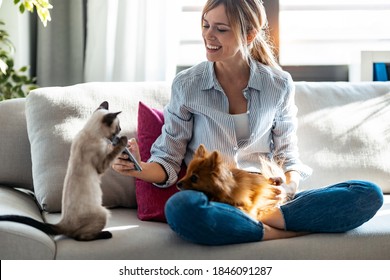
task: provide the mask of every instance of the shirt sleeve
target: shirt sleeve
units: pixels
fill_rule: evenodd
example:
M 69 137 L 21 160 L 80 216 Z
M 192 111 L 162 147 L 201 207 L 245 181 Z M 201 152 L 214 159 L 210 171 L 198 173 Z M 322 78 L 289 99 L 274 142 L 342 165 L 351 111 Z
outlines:
M 172 91 L 170 101 L 164 109 L 164 123 L 161 134 L 154 143 L 151 148 L 151 156 L 148 162 L 156 162 L 163 166 L 168 176 L 167 181 L 163 184 L 154 184 L 157 186 L 162 188 L 170 186 L 176 182 L 178 178 L 177 174 L 179 173 L 187 148 L 187 145 L 192 136 L 193 124 L 193 115 L 183 103 L 183 91 L 182 82 L 181 84 L 177 77 L 172 84 Z
M 291 171 L 296 171 L 300 174 L 302 179 L 305 179 L 312 174 L 312 169 L 300 161 L 298 149 L 297 128 L 298 124 L 297 119 L 297 107 L 295 104 L 295 88 L 291 76 L 288 81 L 285 95 L 278 109 L 274 122 L 272 132 L 274 151 L 274 156 L 277 161 L 283 165 L 284 172 Z

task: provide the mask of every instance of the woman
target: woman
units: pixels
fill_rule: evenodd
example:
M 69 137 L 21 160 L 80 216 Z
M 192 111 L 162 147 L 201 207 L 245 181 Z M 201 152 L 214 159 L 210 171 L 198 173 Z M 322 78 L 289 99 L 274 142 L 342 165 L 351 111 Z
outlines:
M 290 75 L 280 69 L 266 40 L 266 16 L 261 0 L 208 0 L 202 12 L 202 34 L 206 51 L 207 60 L 177 75 L 173 82 L 171 100 L 165 109 L 165 123 L 162 134 L 153 145 L 149 162 L 142 162 L 143 171 L 137 172 L 132 164 L 122 158 L 117 159 L 113 167 L 119 173 L 136 177 L 164 188 L 176 182 L 182 159 L 188 164 L 198 145 L 203 144 L 210 150 L 218 150 L 240 168 L 250 171 L 260 172 L 259 155 L 266 155 L 282 162 L 287 181 L 282 187 L 291 201 L 275 210 L 261 222 L 252 219 L 237 208 L 219 202 L 210 202 L 204 194 L 196 191 L 181 191 L 170 198 L 164 208 L 168 223 L 174 231 L 185 239 L 200 244 L 218 245 L 293 237 L 308 232 L 343 232 L 355 228 L 372 218 L 383 203 L 383 196 L 380 188 L 372 183 L 359 181 L 350 181 L 319 189 L 297 192 L 300 180 L 310 175 L 311 170 L 299 161 L 296 134 L 296 107 L 294 103 L 294 86 Z M 134 140 L 129 143 L 130 150 L 140 158 L 137 144 Z

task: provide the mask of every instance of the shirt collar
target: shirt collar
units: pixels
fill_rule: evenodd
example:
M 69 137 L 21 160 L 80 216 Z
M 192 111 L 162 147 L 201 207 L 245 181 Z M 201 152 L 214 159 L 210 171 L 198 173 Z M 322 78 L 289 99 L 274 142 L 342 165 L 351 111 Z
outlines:
M 207 90 L 213 88 L 220 89 L 220 86 L 217 80 L 214 69 L 214 63 L 209 61 L 206 61 L 205 64 L 204 72 L 203 73 L 203 77 L 202 90 Z
M 216 77 L 214 69 L 214 63 L 209 61 L 207 61 L 204 69 L 203 76 L 202 90 L 207 90 L 213 88 L 223 91 Z M 260 91 L 262 87 L 262 80 L 260 76 L 259 66 L 259 62 L 256 61 L 251 58 L 249 59 L 250 69 L 250 75 L 248 83 L 248 88 L 253 88 Z
M 248 87 L 261 91 L 262 87 L 262 78 L 260 72 L 261 72 L 259 68 L 260 68 L 262 64 L 261 63 L 250 58 L 249 60 L 250 70 L 250 75 L 248 83 Z

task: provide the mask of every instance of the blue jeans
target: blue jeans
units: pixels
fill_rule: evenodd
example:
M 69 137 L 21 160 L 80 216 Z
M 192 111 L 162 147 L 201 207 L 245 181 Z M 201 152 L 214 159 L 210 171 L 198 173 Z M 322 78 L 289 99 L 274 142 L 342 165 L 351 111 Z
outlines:
M 286 230 L 291 231 L 318 232 L 334 233 L 343 232 L 356 228 L 371 219 L 383 204 L 383 197 L 382 190 L 376 185 L 370 182 L 360 181 L 349 181 L 318 189 L 304 191 L 297 193 L 294 199 L 281 207 L 281 211 L 284 217 Z M 253 219 L 237 208 L 223 203 L 209 201 L 206 195 L 200 192 L 188 190 L 176 193 L 167 202 L 165 208 L 165 214 L 169 225 L 179 236 L 188 241 L 200 244 L 211 245 L 219 245 L 239 243 L 261 241 L 263 237 L 263 224 Z

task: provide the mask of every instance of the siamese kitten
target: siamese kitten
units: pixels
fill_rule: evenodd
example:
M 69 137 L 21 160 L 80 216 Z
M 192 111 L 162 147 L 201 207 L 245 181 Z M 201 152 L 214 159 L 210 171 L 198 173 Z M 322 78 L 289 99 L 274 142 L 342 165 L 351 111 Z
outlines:
M 86 241 L 100 239 L 107 239 L 112 237 L 111 233 L 107 231 L 102 231 L 105 226 L 110 213 L 106 208 L 102 206 L 102 191 L 100 186 L 102 174 L 107 170 L 114 160 L 124 149 L 127 145 L 127 137 L 123 136 L 119 138 L 117 136 L 121 130 L 117 116 L 120 112 L 112 113 L 108 111 L 108 102 L 103 102 L 97 110 L 92 115 L 87 122 L 84 127 L 76 136 L 72 142 L 69 160 L 63 188 L 61 220 L 56 224 L 45 224 L 30 218 L 21 216 L 13 215 L 0 216 L 0 221 L 13 221 L 23 223 L 37 228 L 49 234 L 57 235 L 62 234 L 66 235 L 80 241 Z M 108 143 L 107 139 L 116 142 L 114 146 Z

